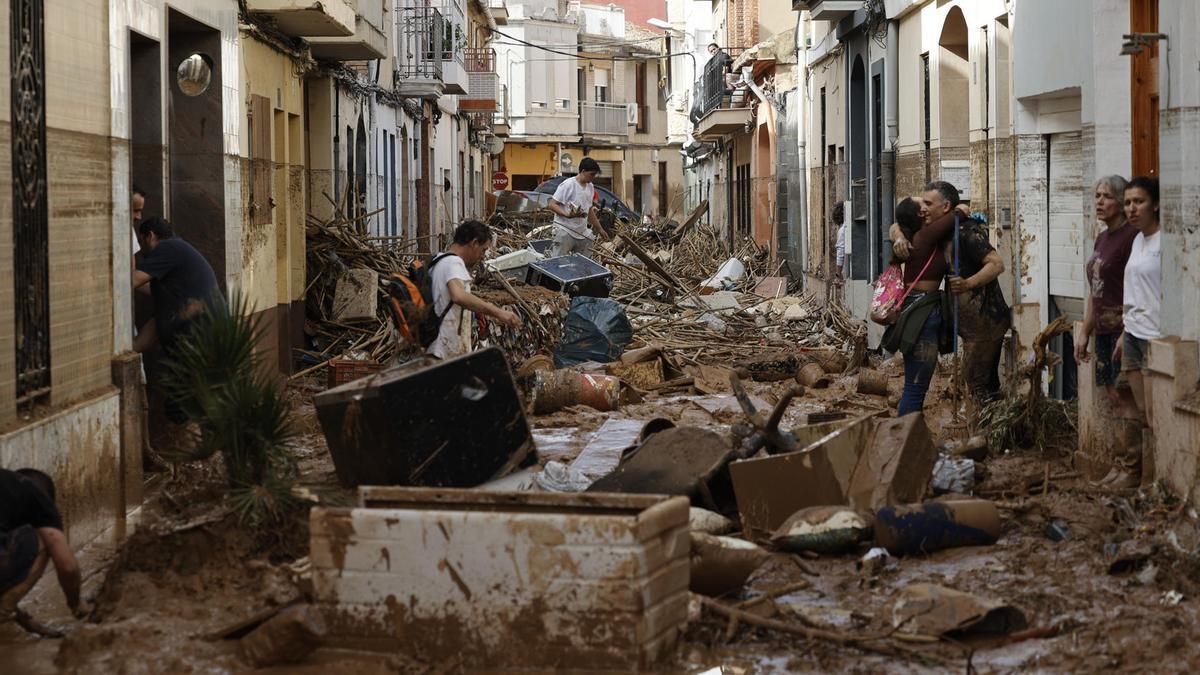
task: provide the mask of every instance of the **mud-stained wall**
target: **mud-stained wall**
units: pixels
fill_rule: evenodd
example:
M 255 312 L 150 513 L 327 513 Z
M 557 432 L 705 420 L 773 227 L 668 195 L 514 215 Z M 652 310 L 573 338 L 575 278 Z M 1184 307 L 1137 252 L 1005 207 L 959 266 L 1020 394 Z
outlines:
M 107 6 L 98 0 L 45 2 L 44 17 L 46 104 L 46 135 L 51 373 L 51 404 L 56 406 L 75 401 L 111 382 L 110 363 L 113 342 L 112 303 L 110 148 L 108 138 L 107 46 L 104 33 L 93 30 L 95 25 L 104 25 Z M 0 240 L 11 244 L 0 248 L 0 286 L 0 424 L 15 419 L 15 349 L 13 287 L 10 90 L 0 86 L 0 186 Z M 9 35 L 8 4 L 0 8 L 0 34 Z M 9 50 L 0 49 L 0 73 L 9 73 Z
M 123 481 L 118 454 L 119 430 L 119 396 L 111 386 L 85 395 L 85 402 L 67 407 L 0 437 L 0 466 L 36 468 L 51 475 L 57 484 L 58 502 L 71 541 L 77 545 L 94 538 L 124 519 Z

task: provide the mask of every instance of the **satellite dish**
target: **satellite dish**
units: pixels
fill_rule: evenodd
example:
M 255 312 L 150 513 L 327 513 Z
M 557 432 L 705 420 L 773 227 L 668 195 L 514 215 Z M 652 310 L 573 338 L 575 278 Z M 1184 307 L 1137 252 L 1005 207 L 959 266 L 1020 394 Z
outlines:
M 494 155 L 498 155 L 503 151 L 505 144 L 503 140 L 493 136 L 487 143 L 487 148 L 490 154 Z

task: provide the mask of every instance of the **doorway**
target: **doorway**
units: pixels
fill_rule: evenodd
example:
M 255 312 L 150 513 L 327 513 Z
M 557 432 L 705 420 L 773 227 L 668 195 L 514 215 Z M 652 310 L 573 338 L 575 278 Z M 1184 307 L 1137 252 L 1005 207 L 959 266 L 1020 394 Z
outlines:
M 173 9 L 168 9 L 168 47 L 167 72 L 171 75 L 169 117 L 169 166 L 170 204 L 175 230 L 198 250 L 209 262 L 223 291 L 227 291 L 225 184 L 223 151 L 222 46 L 219 31 Z M 206 86 L 187 85 L 186 92 L 177 73 L 186 59 L 196 64 L 195 71 Z

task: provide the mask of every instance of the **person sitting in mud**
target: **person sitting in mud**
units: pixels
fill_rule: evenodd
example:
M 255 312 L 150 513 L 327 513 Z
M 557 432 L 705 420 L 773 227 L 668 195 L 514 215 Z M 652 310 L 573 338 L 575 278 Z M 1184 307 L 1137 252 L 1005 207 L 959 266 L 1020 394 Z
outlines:
M 18 617 L 18 604 L 40 579 L 48 563 L 52 561 L 69 608 L 78 619 L 91 614 L 91 606 L 81 598 L 81 574 L 79 564 L 70 547 L 55 500 L 55 487 L 51 477 L 34 469 L 0 470 L 0 626 Z

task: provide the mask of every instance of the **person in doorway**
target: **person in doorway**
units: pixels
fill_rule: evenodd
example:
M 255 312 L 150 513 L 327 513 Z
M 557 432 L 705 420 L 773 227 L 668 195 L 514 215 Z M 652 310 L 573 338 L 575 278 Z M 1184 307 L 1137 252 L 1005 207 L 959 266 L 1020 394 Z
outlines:
M 1090 338 L 1095 338 L 1095 385 L 1104 388 L 1116 417 L 1124 417 L 1127 410 L 1136 410 L 1127 381 L 1120 377 L 1120 362 L 1114 359 L 1117 344 L 1123 332 L 1124 271 L 1138 230 L 1129 224 L 1124 214 L 1124 195 L 1127 182 L 1123 177 L 1114 175 L 1101 178 L 1094 186 L 1094 203 L 1096 218 L 1106 226 L 1096 237 L 1093 253 L 1086 265 L 1088 292 L 1082 333 L 1075 347 L 1075 361 L 1081 365 L 1090 361 L 1092 357 L 1088 350 Z
M 608 236 L 598 219 L 595 206 L 596 194 L 594 181 L 600 173 L 599 163 L 587 156 L 580 162 L 579 171 L 575 176 L 564 180 L 560 183 L 548 205 L 549 210 L 554 213 L 555 233 L 551 254 L 555 257 L 578 253 L 588 256 L 598 231 L 604 238 Z
M 492 241 L 492 233 L 486 225 L 477 220 L 466 220 L 455 229 L 453 241 L 447 252 L 434 257 L 430 265 L 434 313 L 442 318 L 437 337 L 427 350 L 427 354 L 442 360 L 464 355 L 472 351 L 470 312 L 490 317 L 514 329 L 519 329 L 523 323 L 515 313 L 499 307 L 472 294 L 470 288 L 472 278 L 469 269 L 482 261 Z
M 137 256 L 142 249 L 138 231 L 138 226 L 142 219 L 146 200 L 146 193 L 135 184 L 131 191 L 130 207 L 131 211 L 131 273 L 136 273 L 137 267 Z M 142 351 L 136 347 L 153 344 L 157 340 L 155 323 L 152 318 L 139 327 L 135 324 L 134 332 L 135 342 L 135 351 Z M 149 293 L 149 286 L 143 291 Z
M 149 286 L 153 298 L 157 340 L 163 351 L 164 358 L 170 359 L 183 338 L 190 332 L 198 318 L 209 308 L 223 300 L 212 267 L 196 249 L 175 234 L 172 225 L 160 216 L 153 216 L 139 223 L 139 232 L 144 248 L 144 257 L 134 274 L 133 285 L 135 289 Z M 177 403 L 167 399 L 167 418 L 178 425 L 186 419 Z M 141 353 L 152 346 L 139 336 L 135 349 Z
M 1011 325 L 1011 313 L 997 279 L 1005 268 L 1003 261 L 990 242 L 984 224 L 978 220 L 960 215 L 958 233 L 958 275 L 954 276 L 953 244 L 947 246 L 946 253 L 951 272 L 947 285 L 950 293 L 958 298 L 958 334 L 962 341 L 962 378 L 972 402 L 978 409 L 1000 396 L 1001 388 L 998 369 L 1004 337 Z M 927 184 L 922 198 L 927 212 L 927 223 L 952 213 L 960 204 L 959 191 L 952 185 L 942 180 Z
M 41 578 L 49 562 L 53 562 L 59 583 L 69 608 L 76 618 L 83 618 L 91 613 L 91 605 L 81 598 L 81 577 L 80 566 L 69 544 L 55 500 L 55 488 L 53 480 L 43 472 L 27 468 L 14 471 L 0 469 L 0 624 L 6 624 L 18 617 L 18 604 Z
M 1121 362 L 1121 370 L 1128 380 L 1136 409 L 1129 415 L 1143 432 L 1154 421 L 1146 404 L 1144 373 L 1150 340 L 1161 339 L 1162 271 L 1162 256 L 1159 214 L 1159 184 L 1157 178 L 1141 176 L 1130 181 L 1124 192 L 1125 215 L 1130 225 L 1137 229 L 1124 270 L 1123 283 L 1123 334 L 1115 348 L 1113 358 Z M 1140 483 L 1144 443 L 1124 442 L 1123 468 L 1100 482 L 1109 487 L 1135 487 Z M 1135 435 L 1130 428 L 1125 433 Z

